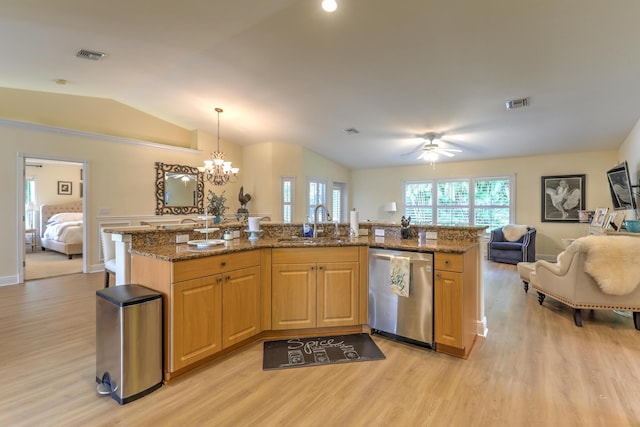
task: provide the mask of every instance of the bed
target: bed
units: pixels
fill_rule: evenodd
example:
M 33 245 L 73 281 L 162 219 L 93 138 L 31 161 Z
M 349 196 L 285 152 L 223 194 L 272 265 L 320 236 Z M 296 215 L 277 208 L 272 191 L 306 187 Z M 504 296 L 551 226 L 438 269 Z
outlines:
M 40 210 L 40 235 L 42 250 L 48 249 L 65 254 L 70 259 L 75 255 L 83 253 L 83 220 L 82 201 L 69 202 L 69 203 L 50 205 L 41 205 Z

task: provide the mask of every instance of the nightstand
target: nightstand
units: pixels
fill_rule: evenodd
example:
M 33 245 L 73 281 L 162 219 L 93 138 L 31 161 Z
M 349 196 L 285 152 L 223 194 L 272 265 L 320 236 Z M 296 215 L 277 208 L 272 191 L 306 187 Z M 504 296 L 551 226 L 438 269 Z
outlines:
M 37 244 L 37 230 L 35 229 L 26 229 L 25 232 L 25 248 L 27 247 L 31 247 L 31 252 L 35 252 L 35 251 Z

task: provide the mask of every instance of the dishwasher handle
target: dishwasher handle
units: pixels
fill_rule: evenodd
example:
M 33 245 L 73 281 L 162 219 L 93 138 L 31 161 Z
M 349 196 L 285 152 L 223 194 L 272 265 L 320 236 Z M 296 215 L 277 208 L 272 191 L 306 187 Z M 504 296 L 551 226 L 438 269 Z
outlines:
M 369 257 L 372 258 L 380 259 L 384 260 L 388 260 L 390 261 L 392 256 L 390 255 L 376 254 L 370 254 Z M 410 263 L 430 263 L 432 259 L 424 259 L 410 258 Z

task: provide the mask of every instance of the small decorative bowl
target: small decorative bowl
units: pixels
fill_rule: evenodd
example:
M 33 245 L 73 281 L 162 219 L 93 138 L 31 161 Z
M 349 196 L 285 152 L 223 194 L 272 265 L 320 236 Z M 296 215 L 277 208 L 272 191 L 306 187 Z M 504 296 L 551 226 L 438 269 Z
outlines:
M 640 233 L 640 220 L 626 220 L 625 223 L 626 230 L 629 232 L 638 233 Z

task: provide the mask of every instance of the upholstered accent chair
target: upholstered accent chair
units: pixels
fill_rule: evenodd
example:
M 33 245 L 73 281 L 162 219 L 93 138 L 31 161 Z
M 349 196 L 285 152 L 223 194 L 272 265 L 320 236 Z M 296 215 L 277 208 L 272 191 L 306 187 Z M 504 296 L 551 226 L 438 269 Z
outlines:
M 528 280 L 532 288 L 538 292 L 538 300 L 541 306 L 547 296 L 563 303 L 574 309 L 573 317 L 576 326 L 582 327 L 581 309 L 616 310 L 633 312 L 634 329 L 640 330 L 640 238 L 628 236 L 586 236 L 576 240 L 559 255 L 556 263 L 540 260 L 531 265 L 524 265 L 519 270 L 524 282 L 528 270 Z
M 525 225 L 506 225 L 506 226 L 492 230 L 488 246 L 488 259 L 492 261 L 511 264 L 516 264 L 520 262 L 535 262 L 535 247 L 536 229 Z
M 115 243 L 112 239 L 111 234 L 104 231 L 104 229 L 101 229 L 101 239 L 103 255 L 104 263 L 105 275 L 104 288 L 109 287 L 109 282 L 110 274 L 115 275 L 116 265 Z

